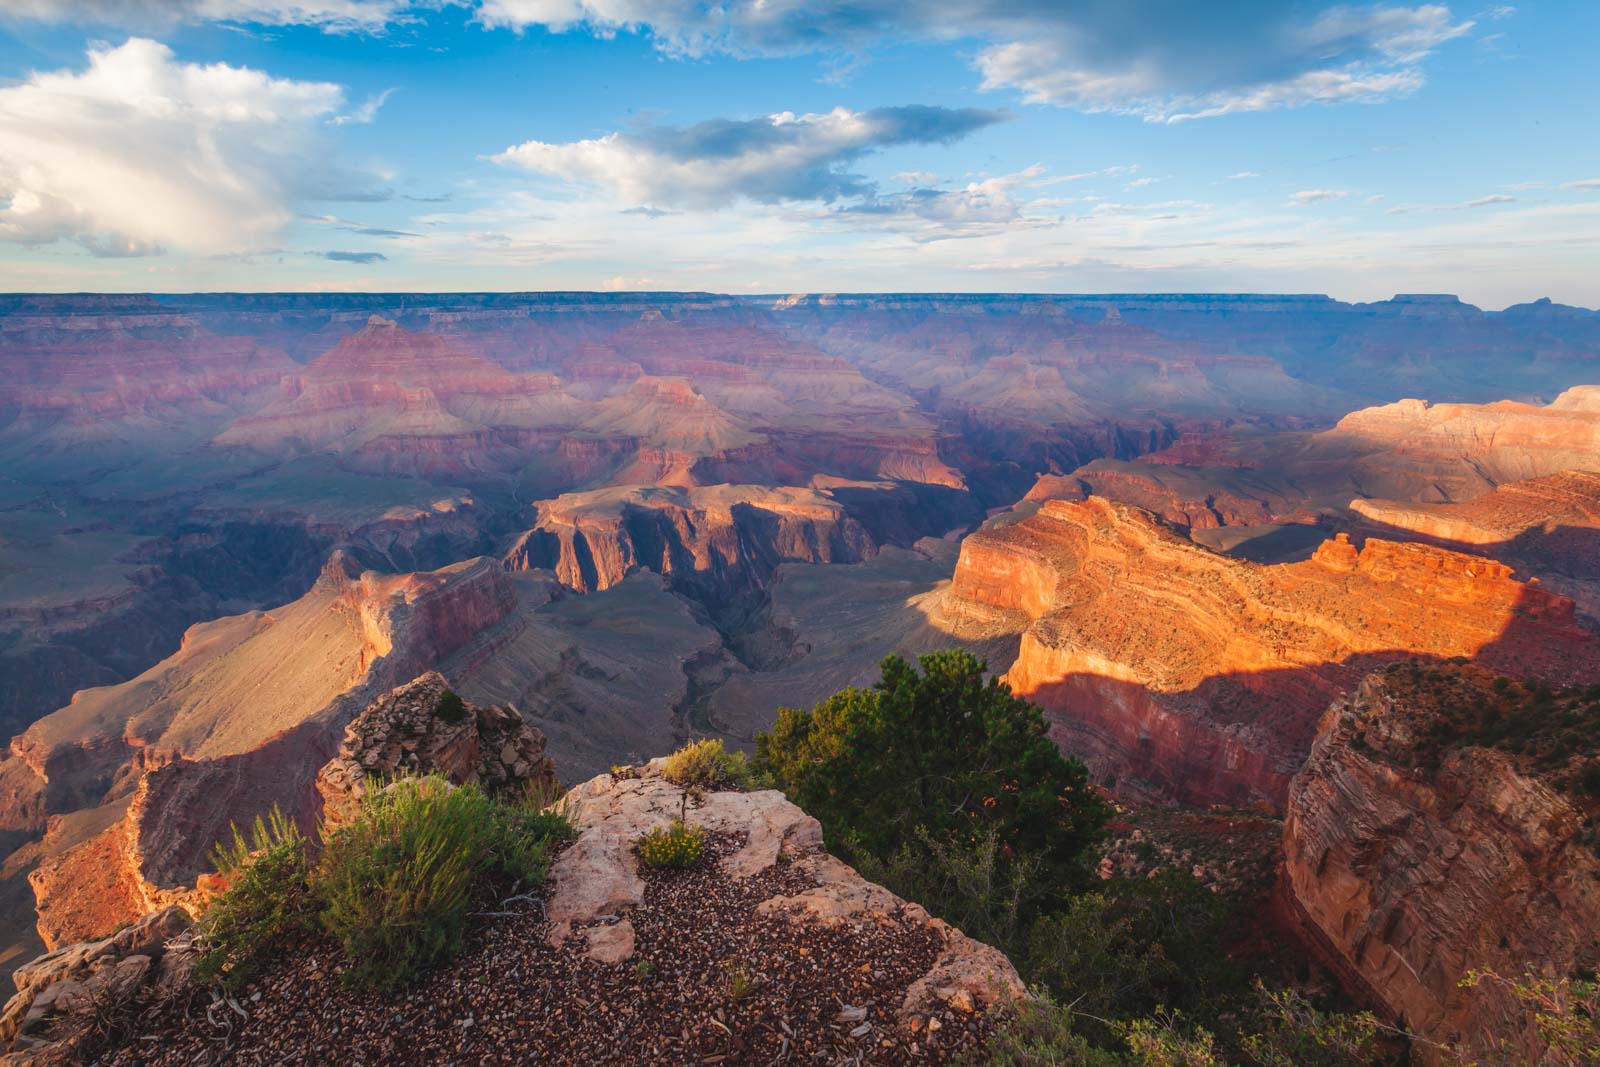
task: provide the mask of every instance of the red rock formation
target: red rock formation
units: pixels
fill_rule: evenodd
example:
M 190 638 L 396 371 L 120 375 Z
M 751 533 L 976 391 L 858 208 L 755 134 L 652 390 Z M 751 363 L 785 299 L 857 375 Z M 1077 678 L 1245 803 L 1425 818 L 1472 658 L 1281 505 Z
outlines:
M 521 536 L 506 557 L 512 569 L 552 569 L 564 584 L 583 593 L 611 587 L 637 568 L 647 568 L 682 582 L 729 594 L 762 586 L 780 561 L 855 562 L 871 556 L 877 549 L 863 527 L 845 514 L 845 508 L 822 490 L 722 485 L 688 489 L 664 487 L 627 487 L 564 495 L 539 507 L 539 524 Z
M 511 581 L 498 564 L 483 557 L 434 572 L 389 576 L 358 572 L 349 558 L 338 553 L 308 596 L 272 613 L 257 612 L 194 627 L 179 653 L 127 684 L 81 692 L 76 700 L 15 738 L 3 774 L 10 788 L 8 821 L 36 825 L 40 814 L 99 810 L 104 831 L 82 841 L 83 815 L 52 820 L 42 849 L 48 858 L 34 878 L 42 934 L 49 944 L 96 935 L 164 899 L 156 887 L 191 886 L 209 848 L 234 821 L 244 823 L 279 801 L 288 813 L 310 817 L 314 770 L 333 754 L 342 725 L 376 695 L 427 669 L 506 616 L 516 603 Z
M 1410 537 L 1467 552 L 1503 559 L 1576 601 L 1581 612 L 1592 618 L 1600 617 L 1600 473 L 1577 470 L 1503 485 L 1464 504 L 1433 504 L 1357 499 L 1349 507 L 1371 531 L 1386 535 L 1400 530 Z
M 1026 626 L 1018 659 L 1006 677 L 1015 691 L 1045 706 L 1062 747 L 1087 757 L 1102 775 L 1136 780 L 1172 798 L 1203 804 L 1254 801 L 1281 806 L 1323 708 L 1378 663 L 1410 655 L 1469 656 L 1515 676 L 1600 678 L 1600 643 L 1575 627 L 1573 602 L 1517 580 L 1500 564 L 1426 546 L 1370 539 L 1360 552 L 1341 535 L 1303 563 L 1262 566 L 1214 554 L 1178 536 L 1143 511 L 1092 498 L 1080 503 L 1047 500 L 1033 517 L 966 538 L 954 577 L 952 595 L 975 611 L 1010 613 Z
M 1261 471 L 1283 485 L 1283 491 L 1270 498 L 1277 516 L 1304 507 L 1345 508 L 1353 498 L 1374 498 L 1413 503 L 1461 503 L 1485 494 L 1502 484 L 1573 470 L 1600 471 L 1600 387 L 1577 385 L 1546 406 L 1510 401 L 1481 404 L 1439 403 L 1410 399 L 1348 413 L 1334 428 L 1315 434 L 1265 434 L 1250 430 L 1185 438 L 1172 448 L 1142 459 L 1152 465 L 1174 464 L 1201 468 L 1192 475 L 1223 488 L 1241 480 L 1243 470 Z
M 1155 514 L 1173 526 L 1189 531 L 1269 523 L 1277 516 L 1276 502 L 1283 498 L 1284 489 L 1267 476 L 1240 474 L 1221 485 L 1208 473 L 1172 466 L 1101 459 L 1093 461 L 1067 476 L 1043 475 L 1024 499 L 1035 502 L 1050 499 L 1080 500 L 1091 495 L 1139 507 Z
M 432 671 L 380 697 L 347 726 L 337 756 L 318 771 L 316 782 L 325 825 L 336 826 L 351 820 L 373 781 L 382 782 L 403 775 L 440 775 L 457 784 L 477 784 L 491 794 L 519 800 L 531 790 L 553 799 L 558 785 L 554 764 L 545 754 L 545 737 L 525 722 L 517 709 L 497 706 L 484 707 L 457 700 L 453 710 L 446 702 L 450 689 L 442 676 Z
M 1515 981 L 1528 969 L 1555 979 L 1600 962 L 1600 867 L 1578 803 L 1504 751 L 1457 744 L 1449 712 L 1481 703 L 1492 706 L 1505 700 L 1488 673 L 1460 666 L 1424 671 L 1409 665 L 1376 673 L 1325 715 L 1306 764 L 1291 785 L 1284 829 L 1284 870 L 1289 898 L 1318 945 L 1393 1018 L 1430 1040 L 1483 1056 L 1494 1040 L 1505 1040 L 1515 1062 L 1537 1062 L 1541 1045 L 1528 1010 L 1494 980 L 1464 989 L 1459 983 L 1473 969 L 1489 969 Z M 1419 1043 L 1411 1051 L 1424 1064 L 1459 1062 Z

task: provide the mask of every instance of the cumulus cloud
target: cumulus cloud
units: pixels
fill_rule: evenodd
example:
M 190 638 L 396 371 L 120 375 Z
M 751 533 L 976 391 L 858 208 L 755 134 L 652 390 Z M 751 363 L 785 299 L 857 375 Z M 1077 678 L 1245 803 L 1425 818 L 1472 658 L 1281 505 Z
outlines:
M 19 84 L 0 90 L 0 239 L 36 245 L 71 239 L 98 255 L 149 254 L 170 246 L 206 254 L 231 253 L 263 245 L 293 219 L 292 200 L 319 185 L 348 179 L 312 162 L 330 157 L 318 133 L 324 121 L 342 108 L 344 92 L 334 84 L 281 79 L 244 67 L 182 63 L 161 43 L 136 37 L 119 46 L 91 48 L 86 70 L 33 74 Z
M 182 22 L 218 21 L 271 26 L 314 25 L 330 32 L 379 32 L 413 5 L 405 0 L 7 0 L 5 13 L 15 18 L 142 29 L 158 29 Z
M 1417 65 L 1438 47 L 1469 32 L 1473 22 L 1456 19 L 1444 4 L 1353 6 L 1325 6 L 1319 15 L 1278 0 L 1234 0 L 1226 4 L 1196 4 L 1180 0 L 1106 0 L 1068 5 L 1055 0 L 929 0 L 910 5 L 899 0 L 735 0 L 713 5 L 687 0 L 482 0 L 476 18 L 487 26 L 587 31 L 603 35 L 632 30 L 649 31 L 664 52 L 691 55 L 720 52 L 736 55 L 863 51 L 882 38 L 973 39 L 983 43 L 974 60 L 986 88 L 1019 91 L 1028 102 L 1137 114 L 1155 121 L 1175 121 L 1304 104 L 1378 100 L 1415 90 L 1423 81 Z
M 713 120 L 686 127 L 655 127 L 563 144 L 528 141 L 490 157 L 495 162 L 580 183 L 608 188 L 630 204 L 705 209 L 722 207 L 740 199 L 769 204 L 791 201 L 829 201 L 872 194 L 875 186 L 848 166 L 873 151 L 901 145 L 950 143 L 1007 118 L 1003 113 L 987 110 L 910 106 L 853 111 L 841 107 L 825 113 L 798 115 L 786 112 L 752 120 Z

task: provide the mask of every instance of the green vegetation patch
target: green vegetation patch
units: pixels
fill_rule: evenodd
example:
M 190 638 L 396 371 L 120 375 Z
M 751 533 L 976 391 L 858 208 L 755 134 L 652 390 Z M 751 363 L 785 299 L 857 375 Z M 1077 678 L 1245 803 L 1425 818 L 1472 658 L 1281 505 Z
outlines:
M 301 833 L 275 810 L 270 820 L 257 820 L 248 839 L 235 828 L 233 842 L 215 851 L 214 863 L 229 885 L 203 916 L 201 926 L 205 949 L 198 973 L 233 986 L 248 981 L 286 946 L 301 938 L 330 936 L 343 951 L 345 979 L 352 984 L 386 991 L 406 984 L 459 951 L 469 910 L 507 885 L 536 886 L 546 879 L 554 849 L 575 834 L 562 813 L 542 806 L 539 797 L 513 803 L 493 799 L 474 786 L 456 787 L 441 777 L 404 778 L 367 793 L 353 822 L 323 835 L 321 855 L 313 862 Z

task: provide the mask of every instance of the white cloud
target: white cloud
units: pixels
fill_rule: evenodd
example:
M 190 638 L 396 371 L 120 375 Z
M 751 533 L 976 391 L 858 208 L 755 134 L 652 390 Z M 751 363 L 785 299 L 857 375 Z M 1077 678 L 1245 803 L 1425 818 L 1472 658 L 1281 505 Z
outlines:
M 1506 194 L 1490 194 L 1481 197 L 1459 202 L 1444 204 L 1420 204 L 1403 205 L 1388 209 L 1387 214 L 1398 215 L 1421 212 L 1459 211 L 1470 210 L 1483 207 L 1517 202 L 1517 198 Z
M 1329 201 L 1345 199 L 1349 194 L 1345 191 L 1318 189 L 1296 191 L 1289 198 L 1291 205 L 1302 206 Z
M 413 6 L 408 0 L 5 0 L 5 13 L 13 18 L 155 30 L 183 22 L 217 21 L 271 26 L 310 25 L 332 32 L 379 32 Z
M 1240 171 L 1227 176 L 1226 180 L 1233 181 L 1257 178 L 1262 176 L 1260 172 L 1246 171 Z
M 1600 190 L 1600 178 L 1578 180 L 1562 183 L 1561 188 L 1575 190 Z
M 329 125 L 338 126 L 352 124 L 362 125 L 371 124 L 375 119 L 379 111 L 396 90 L 392 87 L 370 97 L 357 107 L 346 114 L 341 114 L 329 120 Z
M 35 245 L 70 239 L 101 255 L 145 254 L 171 246 L 206 254 L 237 252 L 266 243 L 292 220 L 294 197 L 320 185 L 331 188 L 346 178 L 315 162 L 332 156 L 319 141 L 318 126 L 343 106 L 343 91 L 334 84 L 279 79 L 249 68 L 176 62 L 170 48 L 151 40 L 134 38 L 120 46 L 91 48 L 86 70 L 34 74 L 0 94 L 0 239 Z
M 981 43 L 975 59 L 985 88 L 1020 92 L 1025 100 L 1086 110 L 1124 112 L 1166 122 L 1306 104 L 1380 100 L 1413 91 L 1424 81 L 1417 65 L 1439 47 L 1470 32 L 1472 21 L 1457 21 L 1445 4 L 1330 6 L 1317 15 L 1279 0 L 1231 0 L 1226 4 L 1175 4 L 1167 0 L 1138 0 L 1069 4 L 1054 0 L 738 0 L 709 4 L 690 0 L 482 0 L 476 17 L 486 25 L 521 29 L 532 26 L 608 35 L 625 30 L 647 30 L 663 52 L 680 55 L 829 53 L 855 56 L 883 39 L 975 40 Z
M 494 162 L 612 191 L 628 204 L 713 209 L 744 199 L 761 203 L 814 200 L 823 201 L 872 195 L 872 183 L 845 168 L 871 151 L 898 145 L 949 143 L 1006 118 L 1002 113 L 972 109 L 902 107 L 855 111 L 840 107 L 825 113 L 798 115 L 785 112 L 754 120 L 714 120 L 687 127 L 655 127 L 563 144 L 528 141 L 490 157 Z

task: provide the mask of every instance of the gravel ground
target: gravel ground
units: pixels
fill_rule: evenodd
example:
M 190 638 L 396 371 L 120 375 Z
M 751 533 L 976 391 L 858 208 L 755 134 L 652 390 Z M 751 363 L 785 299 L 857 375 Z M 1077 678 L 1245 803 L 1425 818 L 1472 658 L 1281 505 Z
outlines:
M 741 844 L 734 836 L 708 840 L 707 857 L 688 872 L 647 871 L 645 902 L 629 915 L 636 932 L 636 955 L 619 965 L 586 959 L 587 942 L 578 935 L 557 950 L 546 943 L 549 928 L 538 900 L 518 902 L 474 932 L 463 955 L 404 993 L 384 998 L 344 987 L 335 951 L 328 944 L 306 944 L 236 996 L 246 1019 L 225 1007 L 207 1019 L 208 994 L 154 1008 L 137 1021 L 130 1039 L 99 1062 L 120 1067 L 214 1064 L 273 1065 L 529 1064 L 732 1065 L 784 1063 L 938 1064 L 981 1041 L 987 1030 L 984 1018 L 951 1011 L 915 1034 L 895 1026 L 894 1014 L 909 985 L 927 971 L 942 948 L 934 932 L 876 925 L 825 927 L 754 914 L 760 901 L 809 888 L 807 879 L 783 863 L 743 882 L 723 876 L 715 861 Z

